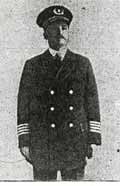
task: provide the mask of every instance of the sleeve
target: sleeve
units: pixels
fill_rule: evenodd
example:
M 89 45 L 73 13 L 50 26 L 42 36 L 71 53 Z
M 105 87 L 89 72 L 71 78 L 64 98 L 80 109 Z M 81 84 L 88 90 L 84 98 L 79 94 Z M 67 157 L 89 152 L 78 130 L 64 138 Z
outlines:
M 30 132 L 29 123 L 29 106 L 30 98 L 32 83 L 33 79 L 32 78 L 32 69 L 31 65 L 27 62 L 26 62 L 23 70 L 20 82 L 18 94 L 17 111 L 17 126 L 18 138 L 18 142 L 19 148 L 26 146 L 29 146 L 29 137 Z
M 90 62 L 87 64 L 89 64 L 87 70 L 87 76 L 86 80 L 87 78 L 86 87 L 86 96 L 87 110 L 87 114 L 89 126 L 88 139 L 88 143 L 91 144 L 101 145 L 101 129 L 100 114 L 99 101 L 98 96 L 98 92 L 95 78 L 93 70 Z

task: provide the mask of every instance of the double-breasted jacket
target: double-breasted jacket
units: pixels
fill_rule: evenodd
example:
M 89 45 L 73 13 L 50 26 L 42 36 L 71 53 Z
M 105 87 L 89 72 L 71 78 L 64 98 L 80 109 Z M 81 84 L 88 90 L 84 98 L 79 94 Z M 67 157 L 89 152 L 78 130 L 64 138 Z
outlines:
M 31 59 L 26 62 L 23 71 L 21 78 L 18 95 L 18 126 L 19 147 L 28 146 L 30 150 L 30 156 L 32 164 L 38 169 L 61 169 L 63 168 L 70 169 L 78 167 L 84 167 L 86 163 L 87 150 L 88 144 L 93 144 L 100 145 L 101 143 L 100 116 L 98 94 L 95 78 L 90 61 L 87 58 L 72 52 L 68 49 L 64 58 L 59 67 L 58 67 L 48 49 L 42 54 Z

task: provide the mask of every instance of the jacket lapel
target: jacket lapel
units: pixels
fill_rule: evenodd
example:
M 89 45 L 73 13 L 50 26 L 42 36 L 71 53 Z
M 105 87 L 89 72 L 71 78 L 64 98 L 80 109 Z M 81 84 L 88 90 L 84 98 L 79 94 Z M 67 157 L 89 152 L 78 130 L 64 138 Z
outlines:
M 75 62 L 74 64 L 75 59 L 73 59 L 73 57 L 72 52 L 68 49 L 64 58 L 62 62 L 63 63 L 61 67 L 58 71 L 56 75 L 56 78 L 63 81 L 64 80 L 70 76 L 74 70 L 75 68 Z
M 57 72 L 56 74 L 55 69 L 55 65 L 53 57 L 50 53 L 49 50 L 46 50 L 44 54 L 42 59 L 44 62 L 44 67 L 45 71 L 47 71 L 48 78 L 51 77 L 56 78 L 56 80 L 60 80 L 63 81 L 71 75 L 75 68 L 75 60 L 74 56 L 70 50 L 68 49 L 62 62 L 61 61 L 62 65 L 61 66 Z

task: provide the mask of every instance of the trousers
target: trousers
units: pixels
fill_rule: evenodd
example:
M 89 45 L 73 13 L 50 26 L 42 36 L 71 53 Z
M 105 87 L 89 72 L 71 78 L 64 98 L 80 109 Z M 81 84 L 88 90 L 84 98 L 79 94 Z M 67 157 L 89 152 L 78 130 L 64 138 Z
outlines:
M 38 170 L 35 169 L 35 167 L 33 167 L 33 173 L 35 182 L 36 181 L 57 181 L 57 170 L 51 170 L 53 171 L 46 170 L 42 170 L 42 169 L 38 171 Z M 64 170 L 66 169 L 60 170 L 62 179 L 61 181 L 78 181 L 83 180 L 84 176 L 84 168 L 80 169 Z

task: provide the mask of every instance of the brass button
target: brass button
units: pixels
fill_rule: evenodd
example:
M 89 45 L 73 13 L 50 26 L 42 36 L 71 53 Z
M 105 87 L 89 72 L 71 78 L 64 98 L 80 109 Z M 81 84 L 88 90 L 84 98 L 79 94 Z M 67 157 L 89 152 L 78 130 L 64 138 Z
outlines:
M 69 123 L 69 127 L 72 128 L 74 126 L 73 123 Z
M 51 90 L 50 93 L 52 95 L 54 95 L 55 91 L 53 90 Z
M 50 110 L 53 111 L 56 109 L 54 107 L 50 107 Z
M 73 95 L 71 94 L 73 94 L 73 90 L 71 88 L 69 91 L 69 94 Z
M 69 106 L 69 110 L 71 111 L 75 108 L 73 106 Z
M 52 128 L 55 128 L 55 124 L 53 122 L 51 125 Z

